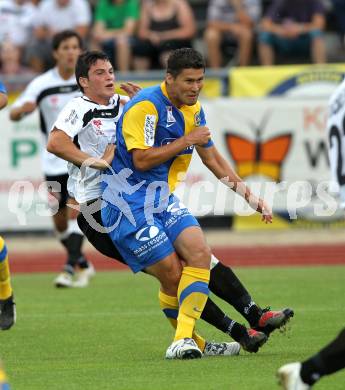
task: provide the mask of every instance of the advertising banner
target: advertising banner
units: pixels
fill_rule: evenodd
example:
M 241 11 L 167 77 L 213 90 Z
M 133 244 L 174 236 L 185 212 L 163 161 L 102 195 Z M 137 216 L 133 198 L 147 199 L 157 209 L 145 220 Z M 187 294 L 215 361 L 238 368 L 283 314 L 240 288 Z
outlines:
M 11 122 L 9 119 L 9 109 L 8 107 L 0 111 L 1 134 L 0 151 L 0 165 L 1 169 L 0 182 L 0 231 L 11 230 L 52 229 L 51 219 L 45 216 L 50 214 L 47 205 L 47 194 L 43 180 L 43 176 L 41 170 L 40 158 L 42 145 L 42 136 L 39 129 L 39 117 L 37 112 L 30 115 L 19 122 Z
M 338 204 L 334 193 L 330 194 L 330 179 L 326 129 L 327 101 L 322 99 L 298 99 L 276 98 L 250 99 L 230 99 L 222 98 L 211 102 L 204 102 L 203 106 L 206 113 L 208 125 L 212 131 L 212 138 L 223 156 L 230 161 L 237 172 L 251 187 L 254 192 L 261 195 L 270 202 L 277 217 L 273 227 L 302 226 L 306 227 L 332 222 L 341 223 L 344 213 L 338 209 Z M 204 167 L 198 156 L 194 155 L 186 182 L 176 191 L 196 215 L 241 215 L 246 217 L 235 220 L 235 225 L 241 226 L 253 220 L 261 221 L 258 215 L 252 217 L 253 212 L 239 196 L 235 196 Z
M 326 64 L 324 65 L 295 65 L 279 66 L 257 67 L 243 67 L 231 69 L 229 76 L 230 80 L 230 95 L 233 97 L 253 97 L 274 96 L 307 97 L 305 96 L 316 97 L 328 97 L 345 76 L 345 65 L 341 64 Z

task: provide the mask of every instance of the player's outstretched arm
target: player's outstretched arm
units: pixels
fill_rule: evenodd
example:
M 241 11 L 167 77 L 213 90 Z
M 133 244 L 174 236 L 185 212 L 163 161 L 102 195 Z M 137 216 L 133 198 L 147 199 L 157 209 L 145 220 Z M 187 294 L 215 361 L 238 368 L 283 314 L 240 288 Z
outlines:
M 109 167 L 114 157 L 115 149 L 115 145 L 108 145 L 102 157 L 100 158 L 93 157 L 83 152 L 74 144 L 72 140 L 65 132 L 54 127 L 54 128 L 50 133 L 48 140 L 47 147 L 48 152 L 52 153 L 59 157 L 76 165 L 79 166 L 85 165 L 96 169 L 103 170 Z
M 198 146 L 196 148 L 198 153 L 204 164 L 217 178 L 234 191 L 244 198 L 252 208 L 262 214 L 262 220 L 266 223 L 272 223 L 272 212 L 268 205 L 261 199 L 252 194 L 249 188 L 236 173 L 231 166 L 228 161 L 225 160 L 214 145 L 213 146 L 206 148 Z
M 8 102 L 8 98 L 6 94 L 7 93 L 0 93 L 0 109 L 4 108 L 7 104 Z
M 31 113 L 35 110 L 37 106 L 35 102 L 27 102 L 17 107 L 13 107 L 10 111 L 10 119 L 13 121 L 18 121 L 22 119 L 25 116 Z

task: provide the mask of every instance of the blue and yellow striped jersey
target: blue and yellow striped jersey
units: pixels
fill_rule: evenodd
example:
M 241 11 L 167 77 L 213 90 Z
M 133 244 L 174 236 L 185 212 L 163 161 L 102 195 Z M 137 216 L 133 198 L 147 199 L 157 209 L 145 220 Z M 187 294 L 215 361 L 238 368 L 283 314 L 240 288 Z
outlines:
M 126 104 L 123 114 L 118 123 L 117 130 L 116 152 L 112 167 L 117 174 L 124 168 L 130 168 L 134 173 L 126 180 L 133 186 L 145 180 L 145 184 L 138 190 L 137 196 L 154 181 L 164 182 L 168 184 L 170 193 L 174 191 L 179 181 L 183 180 L 191 160 L 194 146 L 189 147 L 168 161 L 147 171 L 141 172 L 136 170 L 133 162 L 131 150 L 136 149 L 147 149 L 151 147 L 160 147 L 173 141 L 192 131 L 197 126 L 202 126 L 206 125 L 205 115 L 199 101 L 194 106 L 183 106 L 178 109 L 170 101 L 167 94 L 165 83 L 141 90 L 131 101 Z M 204 147 L 212 146 L 214 142 L 210 140 Z

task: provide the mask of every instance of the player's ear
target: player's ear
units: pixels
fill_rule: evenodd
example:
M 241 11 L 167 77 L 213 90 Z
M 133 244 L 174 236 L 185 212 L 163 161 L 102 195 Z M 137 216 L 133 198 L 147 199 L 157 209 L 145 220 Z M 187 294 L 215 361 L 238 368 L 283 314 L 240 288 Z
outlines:
M 170 73 L 166 73 L 166 75 L 165 79 L 167 83 L 168 84 L 172 84 L 172 83 L 174 80 L 174 78 L 172 74 Z
M 88 78 L 80 76 L 79 79 L 79 83 L 80 85 L 84 90 L 87 86 L 88 88 Z
M 53 50 L 52 55 L 53 53 L 53 57 L 56 62 L 58 61 L 58 54 L 56 50 Z

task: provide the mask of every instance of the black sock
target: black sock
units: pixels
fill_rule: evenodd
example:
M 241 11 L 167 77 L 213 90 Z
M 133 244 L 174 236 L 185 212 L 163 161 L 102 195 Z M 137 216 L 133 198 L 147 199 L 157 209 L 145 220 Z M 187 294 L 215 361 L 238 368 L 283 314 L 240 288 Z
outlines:
M 243 315 L 252 327 L 256 326 L 262 313 L 262 311 L 252 299 L 248 292 L 231 269 L 220 262 L 211 270 L 210 277 L 209 288 L 213 293 L 233 306 L 237 311 Z
M 337 337 L 319 352 L 315 355 L 309 359 L 302 363 L 301 372 L 301 377 L 303 381 L 307 384 L 312 385 L 322 377 L 322 376 L 331 374 L 345 368 L 345 327 Z
M 63 268 L 63 271 L 73 276 L 74 274 L 74 267 L 73 267 L 67 263 L 66 263 Z
M 84 269 L 89 268 L 89 264 L 87 260 L 84 256 L 83 256 L 78 259 L 78 265 L 80 269 Z
M 210 299 L 208 299 L 205 306 L 200 318 L 218 329 L 223 332 L 231 336 L 235 341 L 239 341 L 243 336 L 247 334 L 246 328 L 242 325 L 233 320 L 226 316 L 224 312 Z
M 66 263 L 66 267 L 68 268 L 67 266 L 72 267 L 74 270 L 80 259 L 81 263 L 82 261 L 83 255 L 81 251 L 81 248 L 83 243 L 84 235 L 83 235 L 76 233 L 72 233 L 65 239 L 61 240 L 62 244 L 64 245 L 66 249 L 68 254 L 68 258 Z

